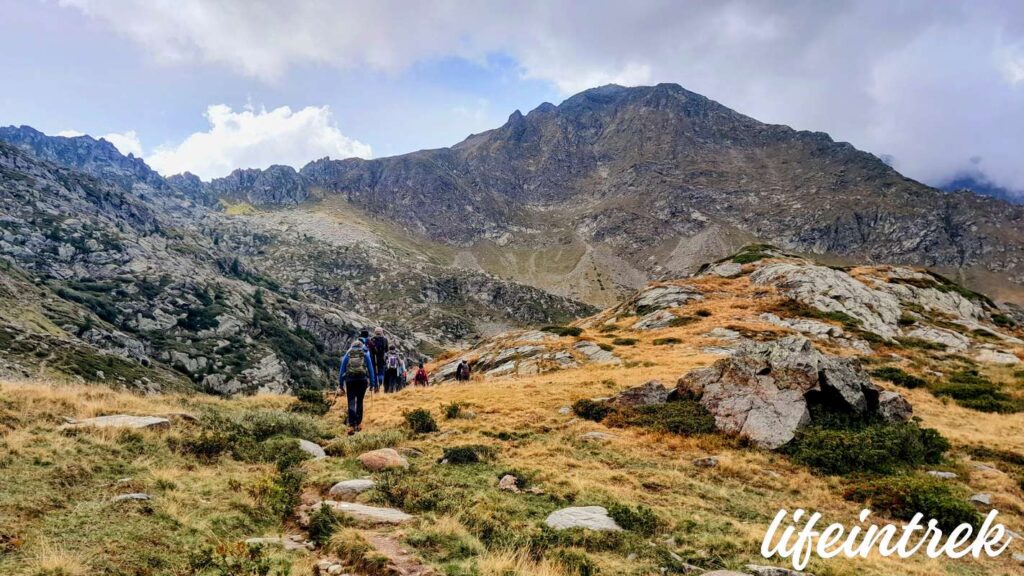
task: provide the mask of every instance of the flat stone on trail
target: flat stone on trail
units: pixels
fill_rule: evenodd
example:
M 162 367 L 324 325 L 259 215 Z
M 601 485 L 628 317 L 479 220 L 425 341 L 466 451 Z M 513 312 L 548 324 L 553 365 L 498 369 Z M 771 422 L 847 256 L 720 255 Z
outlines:
M 582 434 L 579 438 L 582 441 L 590 442 L 593 441 L 601 441 L 612 440 L 617 438 L 617 436 L 613 434 L 597 431 L 593 431 Z
M 583 507 L 572 507 L 561 509 L 551 513 L 545 520 L 547 526 L 556 529 L 582 528 L 599 531 L 621 531 L 622 529 L 608 514 L 607 510 L 603 507 L 597 506 L 585 506 Z
M 79 428 L 108 428 L 131 429 L 165 429 L 170 427 L 170 420 L 166 418 L 150 416 L 137 416 L 120 414 L 118 415 L 110 415 L 73 421 L 61 426 L 60 429 Z
M 412 520 L 413 516 L 397 509 L 368 506 L 358 503 L 327 500 L 322 502 L 337 512 L 360 522 L 372 524 L 400 524 Z M 313 509 L 319 507 L 314 505 Z
M 372 471 L 378 471 L 387 469 L 402 468 L 408 468 L 409 464 L 407 459 L 392 448 L 383 448 L 361 454 L 358 458 L 361 464 L 366 468 Z
M 327 458 L 327 455 L 323 448 L 315 443 L 308 440 L 300 439 L 298 440 L 300 449 L 309 454 L 315 459 Z
M 143 493 L 129 493 L 116 496 L 111 499 L 111 503 L 117 503 L 127 501 L 147 501 L 151 499 L 150 495 Z
M 370 479 L 352 479 L 339 482 L 330 488 L 329 495 L 343 501 L 350 501 L 363 492 L 371 489 L 375 486 L 375 482 Z
M 292 537 L 259 537 L 246 539 L 245 543 L 250 545 L 267 546 L 278 546 L 288 551 L 295 550 L 309 550 L 313 547 L 311 543 L 306 543 L 300 535 L 298 538 Z
M 991 494 L 985 493 L 980 493 L 974 495 L 969 498 L 970 502 L 978 505 L 991 506 L 992 498 Z

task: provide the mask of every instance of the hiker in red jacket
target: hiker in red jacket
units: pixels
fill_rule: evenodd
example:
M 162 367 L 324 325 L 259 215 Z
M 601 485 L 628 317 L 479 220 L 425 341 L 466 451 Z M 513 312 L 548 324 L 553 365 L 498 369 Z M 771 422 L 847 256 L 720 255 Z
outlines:
M 422 362 L 418 363 L 418 369 L 414 377 L 415 385 L 420 386 L 429 386 L 429 381 L 428 374 Z

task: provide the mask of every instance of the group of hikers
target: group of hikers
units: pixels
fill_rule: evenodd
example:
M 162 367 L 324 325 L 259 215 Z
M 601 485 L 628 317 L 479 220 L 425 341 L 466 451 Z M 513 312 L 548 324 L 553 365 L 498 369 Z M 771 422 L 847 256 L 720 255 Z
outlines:
M 377 327 L 372 338 L 366 329 L 361 332 L 342 359 L 339 374 L 339 387 L 346 392 L 347 406 L 348 435 L 354 434 L 362 430 L 363 408 L 365 395 L 368 390 L 377 393 L 383 388 L 384 393 L 397 392 L 406 386 L 408 381 L 408 365 L 403 354 L 389 342 L 382 327 Z M 429 378 L 423 362 L 419 362 L 413 380 L 416 386 L 429 386 Z

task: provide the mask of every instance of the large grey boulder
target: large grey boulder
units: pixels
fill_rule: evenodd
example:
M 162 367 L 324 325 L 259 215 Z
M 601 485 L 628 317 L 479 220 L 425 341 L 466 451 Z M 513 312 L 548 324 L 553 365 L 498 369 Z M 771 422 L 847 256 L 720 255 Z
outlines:
M 621 359 L 610 351 L 604 350 L 594 343 L 589 341 L 579 341 L 573 348 L 583 354 L 589 362 L 601 364 L 621 364 Z
M 632 325 L 632 330 L 652 330 L 671 326 L 679 320 L 678 316 L 667 310 L 658 310 L 644 316 Z
M 298 441 L 300 449 L 316 459 L 326 458 L 327 454 L 323 448 L 317 444 L 307 440 L 299 439 Z
M 792 440 L 800 429 L 811 423 L 810 404 L 815 402 L 828 403 L 832 408 L 860 413 L 876 413 L 893 420 L 905 420 L 910 411 L 910 405 L 893 392 L 884 396 L 884 410 L 880 410 L 881 389 L 872 384 L 867 374 L 852 360 L 823 354 L 815 349 L 809 340 L 800 336 L 792 336 L 768 343 L 746 342 L 733 356 L 719 360 L 710 367 L 694 370 L 680 378 L 676 386 L 679 396 L 696 398 L 714 417 L 718 430 L 745 436 L 760 446 L 772 449 L 780 447 Z
M 964 351 L 970 346 L 971 340 L 963 335 L 950 330 L 928 326 L 920 326 L 908 332 L 907 336 L 920 339 L 945 346 L 950 351 Z
M 898 321 L 902 312 L 899 298 L 891 293 L 873 289 L 844 272 L 823 266 L 806 263 L 785 263 L 766 264 L 749 275 L 754 284 L 773 285 L 788 297 L 824 312 L 840 312 L 860 320 L 864 329 L 890 339 L 899 334 Z
M 546 525 L 555 529 L 581 528 L 598 531 L 621 531 L 622 529 L 609 515 L 605 508 L 598 506 L 585 506 L 583 507 L 569 507 L 551 513 L 545 520 Z
M 344 501 L 352 501 L 360 494 L 371 489 L 375 486 L 375 482 L 371 479 L 367 478 L 361 479 L 354 479 L 342 481 L 335 484 L 331 487 L 328 493 L 333 499 Z
M 642 290 L 629 300 L 618 306 L 615 310 L 625 314 L 644 316 L 658 310 L 680 307 L 692 302 L 705 299 L 698 288 L 692 286 L 673 284 L 652 286 Z

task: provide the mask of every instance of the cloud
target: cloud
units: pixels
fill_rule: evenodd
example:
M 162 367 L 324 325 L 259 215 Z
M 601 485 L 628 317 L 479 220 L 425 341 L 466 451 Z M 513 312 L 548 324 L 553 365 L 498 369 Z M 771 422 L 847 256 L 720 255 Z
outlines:
M 132 154 L 137 157 L 142 157 L 143 153 L 143 147 L 134 129 L 120 133 L 109 133 L 100 137 L 112 144 L 117 148 L 119 152 L 125 155 Z M 69 130 L 59 131 L 56 135 L 66 137 L 75 137 L 85 135 L 84 133 L 74 130 Z
M 875 153 L 893 155 L 896 165 L 908 175 L 938 185 L 970 164 L 970 157 L 983 157 L 985 174 L 998 185 L 1024 191 L 1024 172 L 1016 155 L 1024 148 L 1024 3 L 1008 0 L 818 2 L 810 0 L 776 3 L 741 0 L 682 2 L 671 0 L 564 2 L 541 0 L 474 2 L 373 0 L 339 4 L 325 0 L 259 1 L 63 0 L 144 46 L 159 62 L 210 62 L 270 82 L 282 82 L 290 69 L 311 64 L 397 73 L 417 63 L 453 57 L 479 62 L 494 54 L 508 55 L 519 64 L 523 77 L 547 80 L 566 94 L 605 82 L 632 84 L 674 81 L 761 120 L 829 133 Z
M 160 146 L 144 158 L 160 174 L 170 175 L 189 171 L 205 179 L 223 176 L 238 168 L 265 168 L 273 164 L 282 164 L 299 167 L 312 160 L 326 156 L 336 158 L 371 157 L 371 147 L 346 136 L 335 126 L 329 107 L 308 107 L 295 111 L 286 106 L 270 110 L 248 108 L 237 112 L 227 105 L 212 105 L 207 108 L 205 116 L 210 125 L 207 131 L 193 133 L 178 144 Z

